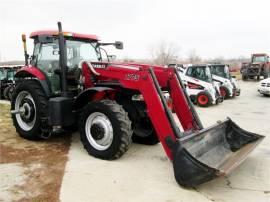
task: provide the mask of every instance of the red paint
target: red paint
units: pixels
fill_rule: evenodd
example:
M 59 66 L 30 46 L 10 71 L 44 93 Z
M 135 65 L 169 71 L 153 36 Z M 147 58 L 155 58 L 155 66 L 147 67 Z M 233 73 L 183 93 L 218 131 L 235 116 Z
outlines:
M 97 41 L 99 40 L 98 36 L 90 34 L 82 34 L 73 32 L 69 32 L 63 31 L 65 37 L 65 35 L 67 36 L 71 36 L 73 38 L 83 39 L 87 39 Z M 40 31 L 33 32 L 30 34 L 30 38 L 34 38 L 40 35 L 50 35 L 54 36 L 58 35 L 58 31 L 56 30 L 42 30 Z
M 45 80 L 46 78 L 43 72 L 37 68 L 32 66 L 28 66 L 30 67 L 24 67 L 17 71 L 16 75 L 14 76 L 18 75 L 17 76 L 21 75 L 25 73 L 27 73 L 33 76 L 34 77 L 38 78 L 40 80 Z

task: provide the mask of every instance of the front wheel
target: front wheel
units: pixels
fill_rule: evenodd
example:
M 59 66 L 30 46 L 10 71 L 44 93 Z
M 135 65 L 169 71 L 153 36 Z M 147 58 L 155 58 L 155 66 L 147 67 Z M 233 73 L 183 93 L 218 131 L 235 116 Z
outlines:
M 114 101 L 108 100 L 104 100 L 100 101 L 95 101 L 90 103 L 85 106 L 82 112 L 79 127 L 81 139 L 82 143 L 89 154 L 100 159 L 111 160 L 119 158 L 127 151 L 131 142 L 132 131 L 131 126 L 131 122 L 129 119 L 127 114 L 122 107 Z

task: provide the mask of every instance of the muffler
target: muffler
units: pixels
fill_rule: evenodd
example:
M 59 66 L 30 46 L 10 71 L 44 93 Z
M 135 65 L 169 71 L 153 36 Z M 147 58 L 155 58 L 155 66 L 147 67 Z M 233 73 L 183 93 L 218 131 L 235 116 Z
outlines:
M 256 146 L 263 140 L 264 136 L 256 134 L 243 130 L 230 119 L 229 118 L 222 122 L 219 122 L 213 126 L 203 129 L 196 133 L 191 134 L 181 138 L 173 145 L 173 163 L 175 178 L 180 185 L 186 187 L 194 187 L 201 184 L 218 177 L 226 175 L 239 165 Z

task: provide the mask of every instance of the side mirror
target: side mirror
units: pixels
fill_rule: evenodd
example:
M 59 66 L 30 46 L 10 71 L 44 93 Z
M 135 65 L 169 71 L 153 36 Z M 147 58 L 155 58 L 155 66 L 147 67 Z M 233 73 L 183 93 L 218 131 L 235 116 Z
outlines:
M 115 41 L 115 48 L 118 49 L 123 49 L 123 42 L 119 41 Z

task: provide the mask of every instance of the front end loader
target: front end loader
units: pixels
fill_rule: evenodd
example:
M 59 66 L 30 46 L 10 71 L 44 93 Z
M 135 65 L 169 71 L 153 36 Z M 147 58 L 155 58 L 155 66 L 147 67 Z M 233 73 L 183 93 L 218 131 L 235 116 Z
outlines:
M 175 68 L 167 68 L 142 64 L 115 63 L 105 62 L 100 53 L 100 46 L 110 44 L 108 43 L 100 43 L 97 37 L 93 35 L 86 35 L 62 31 L 61 23 L 58 23 L 58 31 L 45 31 L 32 33 L 30 37 L 35 40 L 34 54 L 31 58 L 30 64 L 20 70 L 16 75 L 16 87 L 13 94 L 11 112 L 14 124 L 19 135 L 28 139 L 34 139 L 49 138 L 51 134 L 61 129 L 63 130 L 78 123 L 82 143 L 89 154 L 97 158 L 109 160 L 120 158 L 128 149 L 134 136 L 139 138 L 141 143 L 152 144 L 161 143 L 168 157 L 172 161 L 176 180 L 179 184 L 185 187 L 192 187 L 229 173 L 242 162 L 251 151 L 261 142 L 264 137 L 244 130 L 238 126 L 230 119 L 220 122 L 208 128 L 204 128 L 185 90 L 181 80 Z M 164 92 L 170 96 L 175 114 L 174 116 L 168 105 Z M 122 42 L 111 43 L 117 48 L 123 48 Z M 144 99 L 133 99 L 139 95 Z M 177 125 L 177 118 L 182 125 Z

